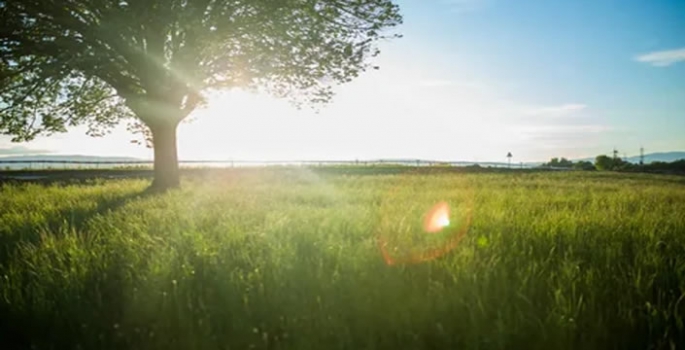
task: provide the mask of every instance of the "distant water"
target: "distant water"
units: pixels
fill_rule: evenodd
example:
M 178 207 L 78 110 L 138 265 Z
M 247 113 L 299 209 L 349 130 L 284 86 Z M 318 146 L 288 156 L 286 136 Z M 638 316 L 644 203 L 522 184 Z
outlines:
M 64 170 L 97 169 L 144 169 L 152 167 L 152 163 L 137 163 L 133 164 L 123 163 L 110 163 L 92 164 L 49 162 L 51 163 L 37 162 L 27 162 L 5 163 L 0 162 L 0 171 L 5 170 Z M 188 163 L 180 162 L 181 168 L 220 168 L 243 167 L 285 166 L 317 165 L 320 163 L 288 162 L 192 162 Z M 331 163 L 321 163 L 322 165 Z
M 219 161 L 213 162 L 192 161 L 180 162 L 181 168 L 220 168 L 243 167 L 286 166 L 315 166 L 348 165 L 368 166 L 377 165 L 431 166 L 436 165 L 462 167 L 477 164 L 483 167 L 505 168 L 509 166 L 504 163 L 482 163 L 460 162 L 439 162 L 408 160 L 383 160 L 363 161 L 358 161 Z M 122 169 L 126 168 L 141 169 L 151 168 L 152 163 L 142 162 L 134 163 L 124 162 L 79 163 L 54 161 L 50 162 L 31 161 L 23 162 L 3 163 L 0 157 L 0 170 L 67 170 L 90 169 Z M 531 168 L 535 166 L 524 164 L 512 164 L 510 168 Z
M 58 163 L 25 162 L 21 162 L 17 163 L 0 163 L 0 171 L 5 170 L 67 170 L 90 169 L 100 169 L 123 168 L 127 168 L 135 166 L 142 166 L 140 165 L 114 164 L 80 164 Z

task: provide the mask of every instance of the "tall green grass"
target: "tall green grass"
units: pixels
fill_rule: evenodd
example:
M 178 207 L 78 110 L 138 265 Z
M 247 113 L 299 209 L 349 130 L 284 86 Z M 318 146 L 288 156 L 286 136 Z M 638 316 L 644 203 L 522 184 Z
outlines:
M 665 176 L 571 173 L 520 173 L 498 174 L 401 173 L 376 175 L 366 172 L 268 168 L 221 171 L 185 178 L 181 189 L 162 195 L 145 195 L 146 180 L 95 181 L 78 185 L 3 185 L 0 189 L 0 341 L 3 349 L 503 349 L 665 349 L 685 347 L 685 179 Z M 469 211 L 473 215 L 467 235 L 452 252 L 426 263 L 388 266 L 381 256 L 378 238 L 383 236 L 396 256 L 439 245 L 447 236 L 421 234 L 421 213 L 443 199 L 453 208 L 452 226 L 464 225 Z

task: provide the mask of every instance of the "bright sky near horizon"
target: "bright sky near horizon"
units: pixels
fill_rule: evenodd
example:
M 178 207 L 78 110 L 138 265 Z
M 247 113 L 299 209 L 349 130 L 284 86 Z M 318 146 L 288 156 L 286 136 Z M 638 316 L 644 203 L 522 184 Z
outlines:
M 241 159 L 264 160 L 410 158 L 475 161 L 505 161 L 507 152 L 512 152 L 515 161 L 540 161 L 556 156 L 578 158 L 610 153 L 614 147 L 630 155 L 637 154 L 641 145 L 649 152 L 685 150 L 685 0 L 586 0 L 564 1 L 532 0 L 400 0 L 405 23 L 400 29 L 405 38 L 382 44 L 382 54 L 376 61 L 382 69 L 368 72 L 355 81 L 339 88 L 333 103 L 322 108 L 318 114 L 308 109 L 296 110 L 287 101 L 236 91 L 213 97 L 207 108 L 194 112 L 192 121 L 179 127 L 179 159 Z M 129 143 L 132 137 L 123 126 L 105 138 L 86 137 L 84 128 L 72 128 L 69 133 L 39 138 L 27 144 L 11 144 L 8 137 L 0 136 L 0 149 L 18 146 L 54 153 L 152 158 L 151 150 Z

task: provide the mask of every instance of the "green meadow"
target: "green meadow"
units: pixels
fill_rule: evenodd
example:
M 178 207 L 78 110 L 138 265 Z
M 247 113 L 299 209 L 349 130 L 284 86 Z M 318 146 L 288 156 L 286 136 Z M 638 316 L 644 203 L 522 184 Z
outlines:
M 96 180 L 75 184 L 0 184 L 0 347 L 4 349 L 676 349 L 685 348 L 685 177 L 587 172 L 540 173 L 530 172 L 476 173 L 422 170 L 356 171 L 352 168 L 264 168 L 207 171 L 182 178 L 182 188 L 162 194 L 147 194 L 148 179 Z M 450 205 L 450 224 L 442 232 L 427 233 L 422 230 L 423 213 L 442 200 Z

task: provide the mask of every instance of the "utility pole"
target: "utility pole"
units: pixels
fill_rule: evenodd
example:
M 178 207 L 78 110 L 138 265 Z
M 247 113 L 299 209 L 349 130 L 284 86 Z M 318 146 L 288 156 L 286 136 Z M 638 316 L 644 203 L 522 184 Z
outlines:
M 615 148 L 613 150 L 613 160 L 615 161 L 617 160 L 619 151 Z
M 641 146 L 640 151 L 640 159 L 639 163 L 641 167 L 642 166 L 644 165 L 644 147 Z

